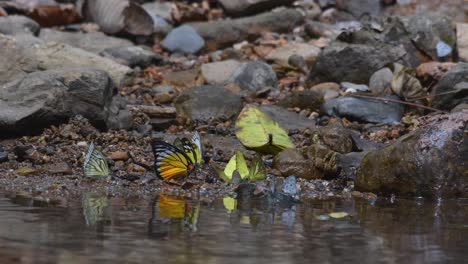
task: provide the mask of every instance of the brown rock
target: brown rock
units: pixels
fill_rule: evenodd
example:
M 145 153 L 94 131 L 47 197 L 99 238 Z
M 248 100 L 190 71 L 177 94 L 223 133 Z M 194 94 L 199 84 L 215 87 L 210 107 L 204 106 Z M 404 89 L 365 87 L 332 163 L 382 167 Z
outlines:
M 332 82 L 325 82 L 314 85 L 309 89 L 313 91 L 320 92 L 323 96 L 325 101 L 335 98 L 339 96 L 340 86 L 338 83 Z
M 319 179 L 324 176 L 323 172 L 319 170 L 314 166 L 313 161 L 306 159 L 300 150 L 296 149 L 286 149 L 278 154 L 274 159 L 274 168 L 280 172 L 282 176 L 287 177 L 291 175 L 306 179 Z
M 115 160 L 120 160 L 125 161 L 129 159 L 129 156 L 127 152 L 121 151 L 117 151 L 110 153 L 108 156 L 108 158 L 117 161 Z

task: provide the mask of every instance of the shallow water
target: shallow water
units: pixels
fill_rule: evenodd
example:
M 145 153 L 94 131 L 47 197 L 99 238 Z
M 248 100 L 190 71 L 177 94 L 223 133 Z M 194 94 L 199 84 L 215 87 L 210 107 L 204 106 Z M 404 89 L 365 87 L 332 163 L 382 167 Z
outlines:
M 85 194 L 82 199 L 59 204 L 53 204 L 37 201 L 18 195 L 0 193 L 0 263 L 243 263 L 466 263 L 468 243 L 468 200 L 444 201 L 438 204 L 432 202 L 400 200 L 392 203 L 385 201 L 370 202 L 363 200 L 313 201 L 285 207 L 273 207 L 261 202 L 239 201 L 233 211 L 234 201 L 229 199 L 221 200 L 208 204 L 173 197 L 159 196 L 151 202 L 108 197 L 95 194 Z M 324 220 L 329 212 L 348 212 L 352 217 Z

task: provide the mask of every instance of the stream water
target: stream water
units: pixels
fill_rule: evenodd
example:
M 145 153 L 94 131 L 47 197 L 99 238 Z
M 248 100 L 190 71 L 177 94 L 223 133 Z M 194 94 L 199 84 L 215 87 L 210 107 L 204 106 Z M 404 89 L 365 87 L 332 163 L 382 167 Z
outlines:
M 437 203 L 421 200 L 374 201 L 354 200 L 311 201 L 284 207 L 274 207 L 253 201 L 237 201 L 227 198 L 208 204 L 175 197 L 158 196 L 152 202 L 108 197 L 87 193 L 79 200 L 56 203 L 48 203 L 32 199 L 25 196 L 0 192 L 0 263 L 237 263 L 466 263 L 468 254 L 468 200 L 450 200 Z M 327 217 L 330 212 L 347 212 L 350 216 L 337 219 Z

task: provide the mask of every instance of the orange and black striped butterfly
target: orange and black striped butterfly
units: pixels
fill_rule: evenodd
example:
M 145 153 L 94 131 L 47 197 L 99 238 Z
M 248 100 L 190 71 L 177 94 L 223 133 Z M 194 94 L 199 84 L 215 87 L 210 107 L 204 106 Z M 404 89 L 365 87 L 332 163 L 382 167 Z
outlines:
M 162 141 L 156 140 L 152 142 L 152 147 L 155 160 L 154 165 L 157 176 L 164 180 L 170 180 L 175 178 L 187 176 L 189 174 L 201 163 L 202 157 L 201 143 L 199 134 L 196 132 L 190 141 L 186 138 L 180 139 L 176 139 L 173 145 Z

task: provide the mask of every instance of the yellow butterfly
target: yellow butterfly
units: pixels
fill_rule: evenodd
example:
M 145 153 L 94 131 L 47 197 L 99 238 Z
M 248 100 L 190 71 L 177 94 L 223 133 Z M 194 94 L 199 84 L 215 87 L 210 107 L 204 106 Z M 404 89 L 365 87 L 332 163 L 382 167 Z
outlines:
M 98 177 L 108 177 L 109 175 L 109 170 L 107 161 L 103 154 L 98 150 L 95 148 L 93 143 L 90 144 L 90 145 L 84 161 L 83 166 L 84 175 L 87 177 L 93 178 Z
M 189 140 L 185 138 L 175 140 L 173 145 L 163 141 L 155 140 L 152 143 L 152 147 L 155 160 L 154 165 L 157 176 L 164 180 L 169 180 L 180 177 L 186 176 L 198 167 L 202 160 L 202 152 L 200 139 L 200 135 L 196 132 L 193 137 Z

